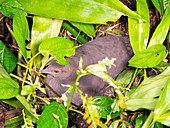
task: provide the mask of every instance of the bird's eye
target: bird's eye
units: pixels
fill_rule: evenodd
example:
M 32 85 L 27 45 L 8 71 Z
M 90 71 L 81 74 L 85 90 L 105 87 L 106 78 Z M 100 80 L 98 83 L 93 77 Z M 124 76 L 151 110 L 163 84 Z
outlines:
M 55 73 L 59 73 L 59 70 L 54 70 Z

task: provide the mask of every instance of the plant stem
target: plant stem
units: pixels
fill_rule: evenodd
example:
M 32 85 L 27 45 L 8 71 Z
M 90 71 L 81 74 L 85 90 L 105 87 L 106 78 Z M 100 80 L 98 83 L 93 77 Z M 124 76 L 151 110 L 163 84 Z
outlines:
M 136 69 L 131 81 L 128 86 L 127 88 L 130 89 L 131 86 L 136 76 L 136 72 L 137 74 L 138 69 Z
M 159 0 L 161 1 L 161 7 L 162 13 L 164 16 L 164 11 L 163 0 Z
M 80 35 L 77 34 L 79 33 L 66 22 L 63 23 L 63 28 L 67 29 L 74 37 L 78 37 L 77 38 L 80 42 L 84 44 L 84 43 L 88 42 L 85 38 Z
M 28 71 L 29 62 L 28 64 L 27 62 L 27 66 L 25 74 L 23 80 L 22 85 L 22 89 L 23 89 L 26 78 Z
M 40 97 L 36 95 L 33 95 L 36 97 L 40 99 L 46 103 L 46 104 L 50 104 L 50 102 L 41 97 Z
M 56 92 L 52 89 L 54 88 L 52 88 L 44 81 L 45 80 L 41 78 L 39 74 L 34 71 L 33 71 L 35 75 L 39 77 L 39 78 L 51 91 L 59 97 L 61 97 L 61 95 L 60 95 Z
M 21 71 L 21 66 L 19 65 L 17 65 L 17 73 Z M 18 51 L 18 59 L 21 59 L 22 58 L 22 54 Z M 20 63 L 19 61 L 18 63 Z
M 11 76 L 21 81 L 23 81 L 23 79 L 11 73 L 10 72 L 10 76 Z M 35 86 L 35 85 L 30 82 L 26 81 L 24 82 L 30 85 Z
M 71 102 L 72 99 L 77 86 L 77 84 L 80 78 L 80 74 L 79 73 L 76 79 L 75 84 L 74 83 L 73 88 L 70 95 L 69 101 L 67 106 L 67 110 L 68 112 Z

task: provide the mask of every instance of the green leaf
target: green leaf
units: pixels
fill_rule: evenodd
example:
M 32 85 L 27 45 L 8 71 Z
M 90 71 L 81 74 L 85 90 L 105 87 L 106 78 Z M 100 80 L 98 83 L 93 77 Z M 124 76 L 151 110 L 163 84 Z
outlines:
M 164 125 L 158 122 L 157 121 L 154 125 L 153 124 L 151 128 L 164 128 Z
M 141 16 L 134 12 L 129 9 L 118 0 L 111 1 L 111 0 L 106 1 L 104 0 L 67 0 L 63 1 L 59 0 L 49 0 L 51 1 L 43 0 L 18 0 L 22 5 L 28 13 L 32 14 L 46 17 L 55 18 L 72 21 L 85 23 L 89 23 L 94 24 L 92 23 L 99 24 L 103 24 L 107 22 L 108 21 L 117 21 L 122 14 L 129 16 L 133 18 L 141 19 Z
M 38 122 L 37 128 L 62 128 L 60 127 L 64 128 L 67 128 L 68 122 L 68 117 L 67 112 L 64 106 L 63 105 L 56 102 L 53 102 L 47 106 L 42 113 Z
M 121 122 L 121 119 L 117 120 L 116 120 L 111 123 L 109 127 L 110 128 L 117 128 L 118 127 L 120 122 Z
M 161 117 L 166 111 L 170 109 L 170 77 L 165 84 L 162 92 L 158 100 L 156 107 L 154 111 L 154 121 L 157 121 L 157 119 L 161 118 Z M 168 115 L 170 116 L 169 113 Z M 169 124 L 170 126 L 170 123 Z
M 162 19 L 162 20 L 156 29 L 152 36 L 150 40 L 149 45 L 150 46 L 157 44 L 163 44 L 164 41 L 166 37 L 169 30 L 170 22 L 170 5 L 168 5 L 168 6 Z
M 151 0 L 154 5 L 161 14 L 163 14 L 162 11 L 161 4 L 161 0 Z
M 4 1 L 6 0 L 1 0 L 0 2 L 0 6 Z
M 7 71 L 9 73 L 11 73 L 13 71 L 17 64 L 17 59 L 16 58 L 10 50 L 4 45 L 2 41 L 0 41 L 0 61 L 1 63 Z
M 30 113 L 32 113 L 31 108 L 32 110 L 32 106 L 29 104 L 28 103 L 25 97 L 20 95 L 17 95 L 16 97 L 22 104 Z
M 25 15 L 26 15 L 26 13 L 24 9 L 20 3 L 19 4 L 17 0 L 4 0 L 4 2 L 1 0 L 2 1 L 2 5 L 0 7 L 0 12 L 2 12 L 2 14 L 8 17 L 14 17 L 15 13 L 19 11 Z M 0 3 L 1 5 L 1 1 Z
M 30 39 L 29 32 L 28 23 L 26 17 L 24 16 L 25 15 L 19 12 L 17 12 L 14 17 L 13 20 L 13 28 L 14 32 L 12 32 L 13 35 L 18 44 L 21 51 L 25 59 L 27 60 L 27 54 L 25 45 L 25 41 L 26 39 L 28 40 Z
M 29 85 L 25 85 L 21 91 L 21 95 L 23 95 L 24 96 L 34 92 L 34 90 L 33 86 Z
M 161 63 L 161 61 L 165 58 L 167 54 L 166 53 L 166 47 L 160 44 L 156 44 L 158 45 L 153 45 L 152 47 L 148 47 L 148 48 L 134 55 L 131 59 L 130 61 L 129 59 L 129 66 L 140 68 L 151 68 L 156 66 Z
M 40 44 L 39 49 L 39 51 L 42 51 L 42 53 L 45 57 L 47 54 L 45 53 L 48 53 L 54 57 L 55 57 L 55 58 L 59 64 L 64 65 L 66 65 L 71 64 L 64 58 L 65 56 L 69 57 L 73 56 L 75 53 L 75 48 L 73 48 L 73 43 L 69 40 L 66 39 L 62 37 L 54 37 L 52 38 L 47 40 Z
M 164 72 L 152 78 L 145 78 L 142 84 L 140 85 L 139 86 L 135 91 L 135 92 L 130 95 L 129 98 L 131 99 L 135 99 L 150 98 L 156 97 L 160 95 L 161 94 L 161 90 L 164 86 L 164 85 L 170 77 L 170 67 L 168 67 Z
M 1 99 L 1 101 L 12 106 L 16 108 L 24 108 L 24 107 L 21 103 L 20 101 L 15 98 L 10 98 L 12 99 Z
M 9 74 L 8 74 L 2 65 L 0 63 L 0 78 L 10 78 Z
M 60 33 L 61 28 L 63 24 L 63 20 L 59 19 L 55 19 L 57 18 L 53 19 L 52 25 L 51 36 L 52 37 L 58 37 Z
M 95 30 L 93 25 L 91 24 L 87 24 L 76 22 L 71 22 L 71 24 L 79 29 L 85 33 L 85 34 L 90 35 L 95 37 Z
M 141 109 L 143 109 L 154 110 L 154 109 L 156 105 L 158 100 L 153 98 L 137 98 L 139 99 L 132 98 L 134 99 L 129 99 L 125 101 L 125 102 L 127 109 L 127 110 L 134 111 Z
M 0 87 L 0 92 L 1 96 L 0 94 L 0 99 L 9 99 L 14 97 L 18 95 L 19 93 L 19 87 L 18 83 L 13 80 L 9 78 L 0 78 L 0 84 L 1 82 Z
M 170 66 L 170 64 L 166 62 L 162 61 L 160 64 L 155 67 L 156 68 L 166 67 Z
M 108 97 L 100 96 L 96 96 L 98 97 L 94 97 L 91 101 L 96 102 L 92 105 L 93 109 L 96 109 L 98 114 L 101 118 L 107 119 L 107 116 L 110 114 L 111 110 L 111 106 L 114 101 L 114 100 Z
M 164 114 L 159 117 L 156 121 L 161 123 L 167 126 L 170 126 L 170 112 L 168 112 Z
M 162 10 L 162 6 L 163 6 L 163 10 L 165 10 L 167 8 L 168 4 L 168 0 L 156 0 L 151 0 L 154 5 L 161 14 L 163 15 Z M 162 5 L 163 4 L 161 7 L 161 1 L 162 1 Z
M 33 18 L 33 24 L 31 34 L 31 52 L 33 56 L 37 54 L 38 52 L 39 45 L 44 41 L 50 38 L 51 34 L 52 20 L 51 18 L 47 18 L 35 16 Z M 38 55 L 34 60 L 34 63 L 37 64 L 38 67 L 40 67 L 42 58 L 42 55 Z
M 144 116 L 141 114 L 139 115 L 138 116 L 135 120 L 136 125 L 135 128 L 141 128 L 142 125 L 145 120 L 146 120 L 147 116 Z
M 25 108 L 26 116 L 35 123 L 39 122 L 38 121 L 38 118 L 36 117 L 35 116 L 32 112 L 32 108 L 33 109 L 31 105 L 29 104 L 24 96 L 18 95 L 16 97 L 24 107 Z
M 139 14 L 147 20 L 147 22 L 143 22 L 139 20 L 135 19 L 129 17 L 128 20 L 128 24 L 130 40 L 133 50 L 133 51 L 135 54 L 145 49 L 146 49 L 147 43 L 148 43 L 149 33 L 150 22 L 149 21 L 149 12 L 147 4 L 145 0 L 140 0 L 138 1 L 137 2 L 137 10 L 138 14 Z
M 131 70 L 125 70 L 121 73 L 120 73 L 116 79 L 117 82 L 121 84 L 126 86 L 129 82 L 130 82 L 135 70 L 133 69 L 129 69 Z
M 38 118 L 32 113 L 31 113 L 26 109 L 24 109 L 24 111 L 26 115 L 26 117 L 32 121 L 32 122 L 37 124 L 38 122 Z M 32 107 L 32 109 L 33 109 L 33 108 Z

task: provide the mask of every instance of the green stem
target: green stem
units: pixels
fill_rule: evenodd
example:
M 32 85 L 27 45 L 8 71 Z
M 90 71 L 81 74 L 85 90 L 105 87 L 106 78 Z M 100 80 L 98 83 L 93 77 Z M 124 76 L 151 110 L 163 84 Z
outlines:
M 73 88 L 70 95 L 69 101 L 67 107 L 67 111 L 68 111 L 73 97 L 75 91 L 77 86 L 77 84 L 80 78 L 80 74 L 79 73 L 76 79 L 75 84 L 74 83 Z
M 41 51 L 39 52 L 30 59 L 27 64 L 29 65 L 31 61 L 33 61 L 34 58 L 38 56 L 38 55 L 42 53 Z
M 10 72 L 10 76 L 11 76 L 21 81 L 23 81 L 23 79 L 11 73 Z M 27 81 L 24 82 L 30 85 L 35 86 L 35 85 Z
M 80 35 L 79 34 L 79 33 L 66 22 L 63 23 L 63 28 L 67 29 L 74 37 L 78 37 L 77 38 L 80 42 L 84 44 L 84 43 L 88 42 L 85 38 Z
M 17 64 L 25 68 L 27 68 L 27 66 L 19 62 Z
M 33 96 L 36 97 L 40 99 L 46 103 L 46 104 L 50 104 L 50 102 L 41 97 L 40 97 L 36 95 Z
M 80 111 L 75 109 L 74 109 L 70 107 L 69 110 L 76 112 L 82 115 L 84 114 Z
M 21 71 L 21 66 L 19 65 L 17 65 L 17 73 Z M 22 55 L 18 50 L 18 59 L 22 59 Z M 18 63 L 20 63 L 19 61 Z
M 26 78 L 26 77 L 28 73 L 28 68 L 29 64 L 28 66 L 29 63 L 28 62 L 25 74 L 23 80 L 22 85 L 22 89 L 23 89 Z
M 131 86 L 136 76 L 136 72 L 137 74 L 138 69 L 136 69 L 131 81 L 128 86 L 127 88 L 130 89 Z

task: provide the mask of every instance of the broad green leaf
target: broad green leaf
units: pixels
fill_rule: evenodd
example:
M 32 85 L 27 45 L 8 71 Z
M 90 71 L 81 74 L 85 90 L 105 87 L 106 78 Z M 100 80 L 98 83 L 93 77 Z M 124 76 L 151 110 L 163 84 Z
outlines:
M 39 122 L 38 121 L 38 118 L 36 117 L 35 116 L 32 112 L 32 108 L 33 109 L 31 105 L 29 104 L 24 96 L 18 95 L 16 97 L 24 107 L 25 108 L 26 116 L 35 123 Z
M 161 0 L 151 0 L 154 5 L 161 14 L 163 14 L 162 11 L 161 4 Z M 162 0 L 162 1 L 163 1 L 164 0 Z
M 68 117 L 67 112 L 64 106 L 63 105 L 56 102 L 53 102 L 47 106 L 42 113 L 38 122 L 37 128 L 62 128 L 60 127 L 64 128 L 67 128 L 68 122 Z
M 168 4 L 168 2 L 169 0 L 151 0 L 154 5 L 161 14 L 163 15 L 162 10 L 161 1 L 162 1 L 163 6 L 163 10 L 165 10 L 167 8 Z
M 155 67 L 156 68 L 166 67 L 170 66 L 170 64 L 166 62 L 162 61 L 160 64 Z
M 111 123 L 109 127 L 110 128 L 117 128 L 118 127 L 120 122 L 121 122 L 121 119 L 117 120 L 116 120 Z
M 1 101 L 14 107 L 19 108 L 24 108 L 24 107 L 21 103 L 20 101 L 15 98 L 10 98 L 12 99 L 1 99 Z
M 31 108 L 32 110 L 32 107 L 27 101 L 25 97 L 20 95 L 17 95 L 16 97 L 22 104 L 30 113 L 32 113 Z
M 25 15 L 26 15 L 25 11 L 21 4 L 17 2 L 19 1 L 15 0 L 4 0 L 4 2 L 1 0 L 2 2 L 3 3 L 0 2 L 1 5 L 0 6 L 0 12 L 4 15 L 8 17 L 14 17 L 15 13 L 19 11 L 20 12 L 24 14 Z
M 24 111 L 26 115 L 26 117 L 32 121 L 32 122 L 37 124 L 38 122 L 38 118 L 34 115 L 36 114 L 31 113 L 26 109 L 24 109 Z
M 40 44 L 39 48 L 39 52 L 40 50 L 44 56 L 48 55 L 45 53 L 48 53 L 54 57 L 55 57 L 55 58 L 59 64 L 64 65 L 66 65 L 71 64 L 64 58 L 65 56 L 69 57 L 73 56 L 75 53 L 75 48 L 73 48 L 73 43 L 69 40 L 66 39 L 62 37 L 54 37 L 52 38 L 47 40 Z
M 155 124 L 150 127 L 152 128 L 164 128 L 164 125 L 158 122 L 155 123 Z M 143 128 L 145 128 L 144 126 Z
M 147 3 L 145 0 L 138 0 L 137 3 L 137 10 L 138 14 L 139 14 L 147 20 L 147 22 L 143 22 L 140 20 L 135 19 L 128 17 L 128 24 L 130 40 L 133 50 L 133 51 L 135 54 L 145 49 L 146 49 L 147 43 L 148 43 L 149 33 L 150 22 L 149 19 L 149 11 Z
M 71 24 L 79 29 L 85 33 L 85 34 L 90 35 L 95 37 L 95 30 L 93 25 L 91 24 L 87 24 L 76 22 L 71 22 Z
M 142 125 L 144 121 L 145 123 L 145 121 L 147 117 L 145 114 L 145 116 L 141 114 L 139 115 L 138 116 L 135 120 L 136 126 L 135 124 L 135 128 L 141 128 Z
M 166 52 L 166 47 L 160 44 L 156 44 L 158 45 L 153 45 L 152 47 L 148 47 L 148 48 L 134 55 L 131 59 L 130 61 L 129 59 L 129 66 L 140 68 L 151 68 L 156 66 L 161 63 L 162 60 L 165 59 L 166 55 L 167 55 Z
M 60 33 L 61 28 L 63 24 L 63 20 L 54 18 L 52 24 L 51 37 L 51 38 L 54 37 L 58 37 L 58 36 Z
M 34 92 L 34 90 L 33 86 L 29 85 L 25 85 L 22 89 L 21 91 L 21 95 L 23 95 L 24 96 Z
M 108 21 L 117 21 L 122 14 L 123 16 L 123 14 L 131 17 L 134 18 L 140 19 L 142 17 L 136 13 L 132 11 L 124 5 L 118 0 L 110 1 L 112 0 L 67 0 L 63 1 L 59 0 L 53 0 L 49 1 L 45 0 L 18 0 L 27 12 L 28 13 L 32 14 L 46 17 L 55 18 L 72 21 L 85 23 L 89 23 L 94 24 L 92 23 L 99 24 L 103 24 L 107 22 Z
M 164 114 L 159 117 L 156 121 L 161 123 L 167 126 L 170 126 L 170 112 L 168 112 Z
M 134 93 L 132 93 L 129 97 L 129 99 L 135 99 L 150 98 L 156 97 L 160 95 L 161 94 L 161 90 L 164 86 L 164 85 L 170 77 L 170 67 L 168 67 L 164 72 L 152 78 L 145 78 L 142 84 L 136 89 Z
M 17 64 L 17 59 L 16 58 L 10 50 L 4 45 L 2 41 L 0 41 L 0 64 L 2 64 L 8 73 L 11 73 L 13 71 Z
M 114 100 L 108 97 L 100 96 L 96 97 L 95 97 L 90 101 L 96 102 L 92 105 L 93 109 L 96 109 L 98 114 L 101 118 L 107 119 L 107 116 L 110 114 L 111 110 L 111 106 L 114 101 Z
M 0 65 L 0 78 L 10 78 L 9 74 L 7 72 L 1 64 Z
M 1 0 L 0 2 L 0 6 L 4 1 L 6 0 Z
M 13 31 L 15 32 L 12 32 L 13 35 L 18 44 L 21 51 L 25 59 L 27 60 L 27 54 L 25 45 L 25 41 L 26 39 L 29 40 L 30 38 L 29 33 L 29 29 L 27 20 L 25 16 L 23 16 L 25 15 L 19 12 L 17 12 L 14 17 L 13 20 Z
M 162 92 L 158 100 L 156 107 L 154 111 L 154 119 L 155 121 L 160 118 L 161 118 L 161 117 L 166 111 L 170 109 L 170 77 L 165 84 Z
M 143 109 L 154 110 L 154 109 L 156 106 L 158 99 L 150 98 L 137 98 L 139 99 L 132 98 L 134 99 L 129 99 L 125 101 L 125 102 L 127 109 L 127 110 L 134 111 L 141 109 Z
M 164 9 L 165 11 L 170 2 L 169 0 L 163 0 Z
M 117 82 L 121 84 L 126 86 L 129 82 L 130 82 L 135 70 L 133 69 L 129 69 L 131 70 L 125 70 L 121 73 L 120 73 L 116 79 Z
M 31 51 L 33 56 L 37 54 L 38 52 L 39 45 L 44 41 L 50 38 L 51 34 L 52 23 L 52 19 L 51 18 L 47 18 L 36 16 L 34 16 L 33 19 L 33 24 L 31 34 Z M 37 56 L 34 60 L 34 63 L 37 64 L 38 67 L 40 67 L 42 58 L 42 55 Z
M 14 97 L 18 95 L 19 93 L 19 87 L 18 83 L 13 80 L 9 78 L 0 78 L 0 84 L 1 82 L 0 87 L 0 92 L 1 96 L 0 94 L 0 99 L 9 99 Z
M 152 36 L 150 40 L 149 45 L 150 46 L 157 44 L 163 44 L 164 41 L 166 37 L 169 30 L 170 22 L 170 5 L 168 5 L 168 6 L 162 19 L 162 20 L 156 29 Z

